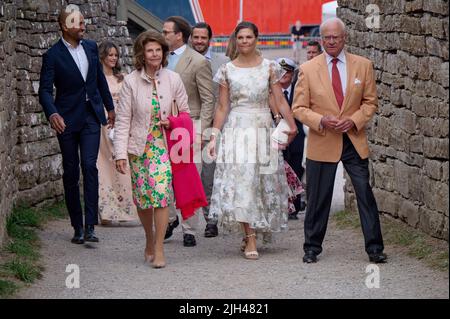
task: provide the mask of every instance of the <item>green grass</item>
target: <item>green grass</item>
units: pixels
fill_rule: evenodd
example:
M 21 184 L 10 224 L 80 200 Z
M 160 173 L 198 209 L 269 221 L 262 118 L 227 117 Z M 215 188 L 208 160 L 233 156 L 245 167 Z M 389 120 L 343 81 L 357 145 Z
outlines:
M 18 287 L 14 282 L 8 280 L 4 280 L 0 279 L 0 298 L 5 298 L 12 295 L 17 291 Z
M 6 260 L 0 266 L 0 298 L 6 298 L 10 297 L 26 284 L 31 284 L 42 277 L 43 268 L 39 262 L 39 251 L 40 245 L 37 230 L 43 228 L 46 222 L 60 218 L 64 218 L 67 214 L 64 202 L 42 208 L 32 208 L 24 206 L 15 207 L 6 221 L 6 229 L 9 238 L 2 250 L 2 260 Z
M 31 262 L 25 259 L 16 258 L 8 262 L 1 266 L 6 270 L 6 272 L 23 282 L 28 283 L 33 283 L 37 279 L 42 277 L 42 273 L 43 268 L 42 267 Z
M 444 271 L 449 271 L 448 243 L 444 241 L 433 238 L 428 235 L 401 222 L 381 215 L 382 232 L 385 245 L 391 245 L 403 248 L 408 255 L 423 261 L 430 267 Z M 355 229 L 360 229 L 360 223 L 359 216 L 355 213 L 351 213 L 344 211 L 339 211 L 332 218 L 338 227 L 342 229 L 348 228 Z

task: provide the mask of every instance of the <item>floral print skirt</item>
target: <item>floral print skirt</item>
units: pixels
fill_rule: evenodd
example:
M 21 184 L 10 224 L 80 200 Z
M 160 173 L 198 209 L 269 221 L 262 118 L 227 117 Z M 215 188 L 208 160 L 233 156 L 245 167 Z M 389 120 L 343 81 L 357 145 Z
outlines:
M 222 131 L 218 147 L 213 189 L 211 198 L 209 218 L 218 222 L 225 232 L 242 232 L 241 223 L 248 223 L 250 227 L 263 234 L 287 230 L 288 210 L 288 196 L 289 192 L 283 158 L 281 151 L 271 148 L 271 134 L 274 124 L 268 108 L 255 109 L 246 107 L 238 107 L 231 110 Z
M 131 173 L 133 200 L 138 209 L 162 208 L 170 205 L 173 199 L 172 176 L 171 165 L 168 152 L 165 146 L 164 137 L 160 127 L 154 123 L 150 125 L 144 152 L 141 156 L 129 155 L 130 169 Z M 152 106 L 152 118 L 155 118 L 160 109 L 156 91 L 153 91 Z
M 295 199 L 304 192 L 304 190 L 303 183 L 300 181 L 295 172 L 292 168 L 287 162 L 288 161 L 284 161 L 286 175 L 289 188 L 289 213 L 295 213 L 296 211 L 294 203 Z

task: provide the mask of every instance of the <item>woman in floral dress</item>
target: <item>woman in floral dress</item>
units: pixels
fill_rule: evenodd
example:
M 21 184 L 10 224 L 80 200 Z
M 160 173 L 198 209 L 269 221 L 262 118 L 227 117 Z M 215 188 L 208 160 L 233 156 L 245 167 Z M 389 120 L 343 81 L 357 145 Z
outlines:
M 217 219 L 223 228 L 230 231 L 244 229 L 246 235 L 244 245 L 244 257 L 248 259 L 259 259 L 256 244 L 256 231 L 270 236 L 272 232 L 285 230 L 287 226 L 288 202 L 288 189 L 281 151 L 271 148 L 271 130 L 274 126 L 269 107 L 269 90 L 272 91 L 280 112 L 289 124 L 288 143 L 295 137 L 297 130 L 295 123 L 278 81 L 282 75 L 281 67 L 275 62 L 262 58 L 256 49 L 258 30 L 254 23 L 242 22 L 235 29 L 236 43 L 239 53 L 237 57 L 220 68 L 214 79 L 220 84 L 219 103 L 215 116 L 213 128 L 217 131 L 212 134 L 208 149 L 209 156 L 217 159 L 210 208 L 210 218 Z M 216 155 L 217 132 L 223 128 Z
M 115 164 L 113 156 L 114 151 L 111 137 L 114 130 L 102 125 L 99 152 L 97 161 L 97 165 L 99 173 L 99 212 L 100 220 L 102 225 L 111 225 L 118 222 L 131 222 L 137 220 L 137 214 L 135 205 L 133 203 L 129 171 L 124 175 L 117 172 L 115 168 Z M 119 97 L 119 93 L 123 82 L 124 76 L 121 72 L 119 51 L 117 46 L 108 40 L 100 44 L 99 49 L 99 55 L 108 84 L 115 105 L 117 108 Z
M 134 63 L 136 70 L 125 77 L 116 114 L 116 124 L 114 138 L 114 144 L 117 170 L 122 173 L 127 173 L 127 158 L 130 166 L 133 200 L 138 210 L 138 214 L 146 234 L 146 245 L 144 253 L 145 260 L 151 263 L 154 268 L 162 268 L 166 265 L 163 246 L 164 237 L 168 223 L 169 207 L 173 200 L 172 177 L 172 171 L 163 128 L 169 128 L 169 122 L 167 118 L 171 113 L 171 107 L 173 102 L 177 103 L 180 112 L 189 112 L 186 93 L 179 74 L 162 67 L 167 65 L 168 47 L 162 35 L 154 31 L 145 31 L 138 36 L 134 44 Z

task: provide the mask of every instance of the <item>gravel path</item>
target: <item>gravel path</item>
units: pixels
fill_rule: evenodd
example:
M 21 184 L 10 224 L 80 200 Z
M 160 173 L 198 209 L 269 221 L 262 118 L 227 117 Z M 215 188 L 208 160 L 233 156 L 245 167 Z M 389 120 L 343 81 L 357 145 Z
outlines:
M 303 214 L 299 220 L 290 221 L 290 231 L 278 235 L 274 243 L 260 250 L 261 258 L 257 261 L 244 260 L 239 250 L 240 238 L 235 236 L 221 236 L 214 238 L 197 237 L 198 246 L 186 248 L 182 244 L 181 226 L 176 229 L 173 236 L 166 244 L 167 267 L 163 269 L 153 269 L 143 263 L 144 235 L 142 227 L 97 227 L 96 231 L 102 241 L 95 246 L 70 244 L 72 233 L 68 220 L 61 220 L 50 223 L 40 234 L 42 241 L 42 261 L 46 268 L 43 279 L 28 288 L 21 291 L 17 298 L 217 298 L 393 298 L 449 298 L 448 273 L 430 269 L 421 262 L 406 255 L 394 247 L 385 247 L 390 262 L 379 266 L 381 287 L 369 289 L 365 284 L 369 262 L 364 250 L 362 233 L 358 231 L 340 230 L 330 222 L 324 245 L 324 251 L 316 264 L 303 264 L 301 260 L 303 239 Z M 67 264 L 78 264 L 80 271 L 80 288 L 66 288 Z M 343 195 L 337 195 L 333 203 L 333 212 L 341 209 Z M 336 192 L 342 188 L 342 178 L 338 178 Z M 203 223 L 199 229 L 204 230 Z

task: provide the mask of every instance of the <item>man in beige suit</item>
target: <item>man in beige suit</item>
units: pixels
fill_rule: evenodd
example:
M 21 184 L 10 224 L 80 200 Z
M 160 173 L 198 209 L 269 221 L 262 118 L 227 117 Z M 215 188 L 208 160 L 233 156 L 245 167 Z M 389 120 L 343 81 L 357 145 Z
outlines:
M 188 97 L 191 118 L 193 119 L 197 134 L 196 141 L 194 148 L 195 159 L 200 174 L 201 172 L 201 133 L 206 129 L 211 127 L 214 114 L 214 100 L 212 74 L 210 62 L 201 54 L 189 47 L 187 43 L 191 34 L 191 28 L 188 22 L 183 18 L 179 16 L 173 16 L 166 19 L 164 23 L 162 32 L 169 47 L 170 53 L 168 59 L 168 64 L 167 68 L 179 73 L 184 84 Z M 195 234 L 198 223 L 198 210 L 195 215 L 182 223 L 184 246 L 191 247 L 196 245 Z M 166 234 L 166 239 L 171 237 L 173 230 L 178 224 L 178 218 L 175 209 L 171 208 L 170 221 Z
M 212 52 L 210 46 L 210 42 L 213 36 L 212 30 L 209 24 L 203 22 L 199 22 L 192 27 L 191 42 L 193 49 L 204 56 L 211 64 L 213 77 L 216 73 L 221 65 L 228 62 L 230 59 L 222 54 Z M 201 173 L 201 178 L 207 200 L 210 204 L 210 200 L 212 192 L 215 167 L 215 162 L 209 162 L 203 161 Z M 202 207 L 206 225 L 204 235 L 206 238 L 210 238 L 218 236 L 217 220 L 213 220 L 209 218 L 209 203 L 208 206 Z M 214 101 L 214 105 L 217 104 L 219 93 L 219 84 L 213 81 Z M 208 132 L 203 132 L 205 137 L 209 140 L 209 136 Z
M 340 19 L 334 18 L 324 22 L 320 29 L 325 52 L 302 65 L 295 92 L 293 111 L 296 118 L 310 128 L 308 137 L 306 171 L 307 196 L 308 202 L 304 225 L 305 237 L 303 262 L 310 263 L 317 261 L 317 255 L 322 252 L 322 243 L 325 235 L 330 208 L 337 165 L 341 161 L 350 177 L 355 190 L 365 243 L 365 249 L 369 256 L 369 260 L 376 263 L 385 262 L 387 257 L 383 252 L 384 248 L 377 206 L 369 181 L 368 157 L 369 150 L 365 127 L 377 110 L 377 94 L 373 66 L 370 61 L 362 57 L 345 52 L 344 47 L 346 39 L 345 25 Z

